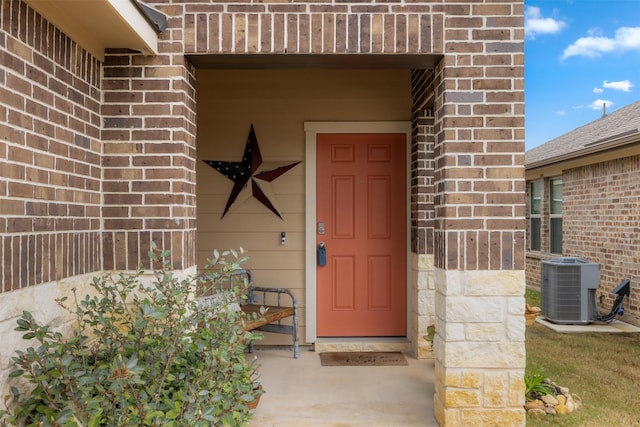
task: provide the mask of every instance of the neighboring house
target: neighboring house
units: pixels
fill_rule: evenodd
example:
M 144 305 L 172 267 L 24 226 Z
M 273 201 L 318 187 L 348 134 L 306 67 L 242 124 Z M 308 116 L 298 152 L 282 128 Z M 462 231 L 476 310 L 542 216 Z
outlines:
M 579 257 L 600 265 L 601 280 L 597 299 L 601 308 L 610 311 L 615 296 L 609 292 L 624 278 L 631 279 L 631 296 L 624 304 L 625 312 L 624 321 L 640 325 L 640 100 L 546 143 L 527 152 L 525 156 L 528 206 L 526 278 L 528 286 L 540 287 L 541 261 L 561 255 Z
M 422 357 L 435 356 L 435 415 L 440 425 L 523 425 L 525 241 L 523 1 L 494 0 L 379 2 L 324 1 L 106 0 L 2 0 L 0 12 L 0 330 L 4 344 L 0 356 L 0 388 L 5 389 L 12 351 L 24 344 L 12 329 L 23 308 L 63 330 L 67 322 L 52 300 L 75 286 L 82 292 L 91 277 L 104 271 L 129 270 L 148 264 L 147 253 L 152 244 L 171 251 L 173 265 L 179 274 L 195 274 L 212 250 L 243 246 L 253 256 L 248 264 L 260 284 L 292 288 L 301 301 L 301 341 L 319 348 L 357 341 L 372 349 L 384 341 Z M 318 267 L 315 254 L 321 241 L 326 244 L 327 264 Z M 225 165 L 251 174 L 249 181 L 229 173 Z M 429 325 L 436 325 L 435 350 L 427 339 Z M 287 344 L 278 337 L 267 337 L 268 342 Z M 244 156 L 247 139 L 252 150 Z

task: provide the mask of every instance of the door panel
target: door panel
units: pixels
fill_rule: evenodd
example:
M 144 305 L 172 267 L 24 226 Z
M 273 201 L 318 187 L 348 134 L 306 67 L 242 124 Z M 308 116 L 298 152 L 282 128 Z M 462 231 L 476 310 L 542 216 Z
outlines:
M 326 265 L 317 267 L 318 317 L 318 336 L 406 336 L 406 211 L 405 168 L 405 134 L 317 134 L 317 222 L 325 222 L 325 234 L 317 234 L 317 243 L 325 242 L 327 261 Z
M 355 276 L 354 278 L 355 268 L 354 257 L 342 256 L 332 257 L 333 276 L 331 284 L 333 288 L 332 291 L 333 295 L 332 304 L 332 310 L 347 310 L 351 311 L 355 309 Z

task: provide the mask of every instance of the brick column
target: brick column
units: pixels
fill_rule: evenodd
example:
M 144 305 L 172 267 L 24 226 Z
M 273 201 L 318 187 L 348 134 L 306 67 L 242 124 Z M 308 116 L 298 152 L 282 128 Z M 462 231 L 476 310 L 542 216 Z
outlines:
M 160 55 L 150 58 L 131 55 L 107 54 L 104 70 L 103 140 L 104 144 L 104 234 L 104 269 L 129 270 L 148 264 L 147 254 L 153 242 L 157 248 L 171 250 L 173 267 L 178 270 L 195 267 L 195 70 L 184 57 L 183 34 L 183 16 L 170 17 L 170 25 L 159 44 Z M 181 11 L 173 8 L 174 14 Z
M 435 291 L 433 277 L 434 266 L 433 245 L 434 219 L 435 215 L 434 208 L 434 127 L 435 121 L 433 113 L 434 82 L 433 70 L 413 70 L 411 81 L 413 106 L 411 164 L 411 222 L 410 226 L 411 244 L 411 274 L 409 306 L 411 322 L 409 332 L 414 354 L 420 358 L 433 357 L 433 342 L 429 332 L 429 327 L 435 324 L 435 310 L 434 303 Z
M 446 29 L 459 28 L 446 33 L 451 37 L 445 43 L 445 55 L 435 72 L 435 193 L 434 269 L 436 319 L 435 415 L 441 426 L 525 426 L 523 376 L 525 364 L 524 325 L 524 124 L 522 3 L 474 5 L 471 16 L 448 15 L 445 19 Z

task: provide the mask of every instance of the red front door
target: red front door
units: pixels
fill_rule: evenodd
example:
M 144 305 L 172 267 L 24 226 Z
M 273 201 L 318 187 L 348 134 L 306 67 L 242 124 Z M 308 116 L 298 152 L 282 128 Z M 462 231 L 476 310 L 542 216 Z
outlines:
M 406 336 L 406 247 L 405 134 L 318 134 L 317 139 L 317 243 L 324 242 L 326 251 L 326 265 L 317 267 L 317 336 Z

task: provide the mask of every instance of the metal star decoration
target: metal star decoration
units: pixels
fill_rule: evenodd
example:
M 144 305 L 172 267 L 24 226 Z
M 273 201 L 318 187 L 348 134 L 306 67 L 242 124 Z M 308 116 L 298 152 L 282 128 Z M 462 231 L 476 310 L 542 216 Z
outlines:
M 237 201 L 239 196 L 244 193 L 242 200 L 252 196 L 254 197 L 275 214 L 282 219 L 282 217 L 278 209 L 276 199 L 270 183 L 300 163 L 299 161 L 267 171 L 260 171 L 259 168 L 262 163 L 262 159 L 256 135 L 252 124 L 248 136 L 242 161 L 236 162 L 205 160 L 203 161 L 235 183 L 228 199 L 223 213 L 221 218 L 224 218 L 232 205 Z

